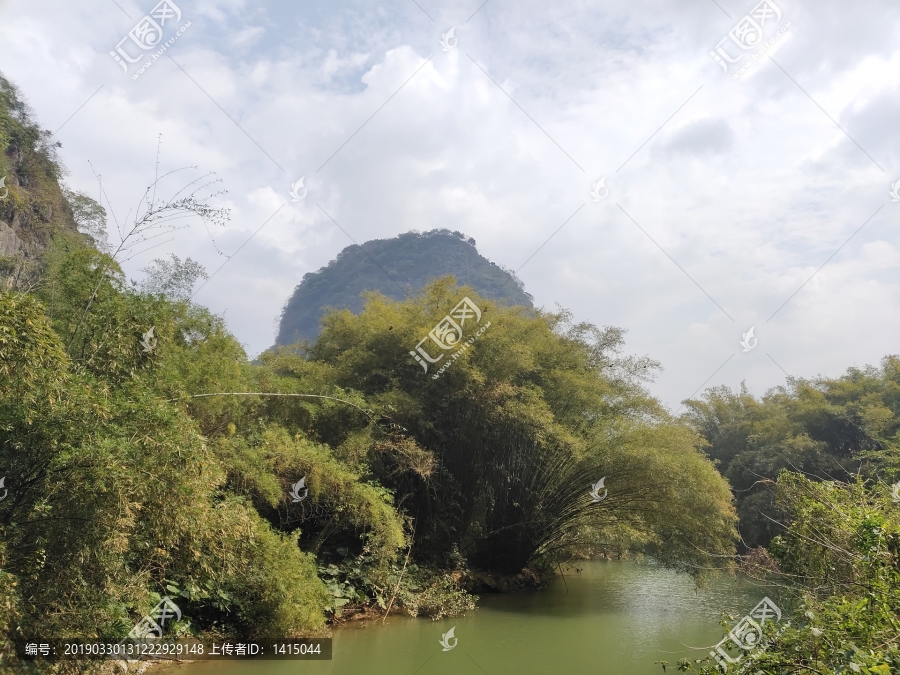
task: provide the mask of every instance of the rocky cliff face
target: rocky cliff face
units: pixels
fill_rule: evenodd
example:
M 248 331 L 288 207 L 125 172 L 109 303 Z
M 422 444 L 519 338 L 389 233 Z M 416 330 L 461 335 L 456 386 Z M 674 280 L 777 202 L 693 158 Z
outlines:
M 21 101 L 15 88 L 0 75 L 0 173 L 0 277 L 9 276 L 24 265 L 35 262 L 50 244 L 54 233 L 62 230 L 77 231 L 75 219 L 64 188 L 60 183 L 61 169 L 54 153 L 59 146 L 49 131 L 43 130 L 33 122 L 25 104 Z
M 38 253 L 35 246 L 19 238 L 17 234 L 19 227 L 14 227 L 4 222 L 0 221 L 0 256 L 5 257 L 14 256 L 19 253 L 23 253 L 28 257 L 32 257 Z

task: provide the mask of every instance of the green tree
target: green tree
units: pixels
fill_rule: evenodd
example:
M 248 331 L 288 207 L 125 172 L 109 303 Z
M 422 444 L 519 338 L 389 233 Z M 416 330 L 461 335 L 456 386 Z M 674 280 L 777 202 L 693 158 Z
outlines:
M 710 443 L 707 452 L 728 479 L 736 493 L 742 540 L 751 548 L 766 544 L 781 531 L 784 518 L 774 499 L 773 484 L 781 470 L 797 471 L 822 480 L 830 479 L 847 481 L 859 471 L 872 477 L 898 469 L 897 452 L 900 442 L 900 357 L 886 356 L 880 367 L 852 368 L 839 378 L 790 379 L 786 386 L 773 389 L 758 401 L 744 387 L 738 394 L 724 387 L 707 390 L 701 399 L 684 402 L 688 410 L 685 419 Z
M 761 647 L 743 653 L 742 671 L 770 675 L 805 672 L 833 675 L 841 673 L 861 673 L 865 675 L 889 675 L 900 669 L 900 612 L 900 520 L 889 485 L 855 478 L 852 482 L 813 481 L 795 472 L 781 471 L 775 487 L 776 502 L 786 517 L 785 531 L 771 542 L 770 549 L 775 564 L 760 581 L 781 589 L 782 597 L 793 600 L 795 611 L 782 617 L 780 625 L 768 621 L 764 626 L 766 638 Z M 678 670 L 711 675 L 720 671 L 709 659 L 679 661 Z
M 13 632 L 14 637 L 41 634 L 107 637 L 122 636 L 160 594 L 174 595 L 197 630 L 222 623 L 228 631 L 252 635 L 289 635 L 321 630 L 327 597 L 311 556 L 296 548 L 297 535 L 280 535 L 238 496 L 222 494 L 227 475 L 190 418 L 152 393 L 139 378 L 109 382 L 94 374 L 103 370 L 96 361 L 88 371 L 70 363 L 39 302 L 27 295 L 0 292 L 0 467 L 11 493 L 0 505 L 0 526 L 4 543 L 3 588 L 8 606 L 12 587 L 21 599 L 11 607 L 20 617 Z
M 372 293 L 361 315 L 336 311 L 325 318 L 323 331 L 304 357 L 286 350 L 263 358 L 263 364 L 285 373 L 323 373 L 342 390 L 360 392 L 382 421 L 376 431 L 361 418 L 356 429 L 346 422 L 327 432 L 339 455 L 370 469 L 373 477 L 396 493 L 397 502 L 416 522 L 416 551 L 427 559 L 440 560 L 455 546 L 475 565 L 506 572 L 517 572 L 532 559 L 561 557 L 586 544 L 641 548 L 672 562 L 711 564 L 707 553 L 722 554 L 732 550 L 734 517 L 727 485 L 698 450 L 700 436 L 668 419 L 661 407 L 639 384 L 654 365 L 650 360 L 621 356 L 622 331 L 571 324 L 569 314 L 536 312 L 522 307 L 499 307 L 468 288 L 457 288 L 450 277 L 430 284 L 419 297 L 398 303 Z M 465 295 L 485 311 L 479 326 L 491 326 L 437 381 L 409 356 L 410 349 Z M 595 504 L 589 494 L 590 485 L 607 475 L 608 499 Z

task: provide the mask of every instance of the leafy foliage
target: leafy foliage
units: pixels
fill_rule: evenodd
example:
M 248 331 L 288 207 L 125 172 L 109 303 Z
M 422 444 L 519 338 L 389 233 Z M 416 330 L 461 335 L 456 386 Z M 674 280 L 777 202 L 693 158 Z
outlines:
M 475 608 L 476 597 L 462 590 L 459 583 L 462 573 L 459 569 L 450 574 L 422 567 L 414 563 L 394 561 L 386 570 L 366 553 L 356 557 L 347 557 L 348 549 L 339 547 L 336 551 L 337 557 L 344 556 L 339 562 L 320 565 L 319 572 L 333 598 L 331 612 L 338 613 L 346 606 L 350 608 L 373 604 L 384 612 L 402 607 L 413 616 L 429 616 L 435 621 L 447 616 L 459 615 Z
M 343 390 L 358 390 L 383 421 L 382 437 L 369 442 L 369 427 L 348 428 L 328 440 L 371 471 L 380 483 L 392 489 L 417 524 L 416 552 L 427 559 L 438 562 L 454 544 L 473 565 L 513 574 L 538 555 L 560 556 L 587 542 L 641 547 L 665 559 L 709 563 L 703 551 L 721 554 L 731 551 L 734 519 L 727 485 L 697 449 L 700 439 L 686 427 L 671 423 L 656 401 L 641 388 L 639 379 L 654 367 L 651 361 L 621 356 L 622 331 L 569 324 L 569 315 L 498 306 L 448 278 L 431 283 L 419 297 L 398 303 L 371 293 L 363 313 L 335 312 L 325 318 L 323 332 L 304 357 L 283 350 L 270 358 L 285 372 L 292 364 L 298 374 L 324 373 Z M 482 321 L 491 328 L 439 381 L 427 376 L 407 353 L 465 295 L 485 310 Z M 610 498 L 592 505 L 588 487 L 604 475 L 609 475 Z
M 10 493 L 0 504 L 0 533 L 3 544 L 0 574 L 0 613 L 8 638 L 39 634 L 121 638 L 163 593 L 175 597 L 185 614 L 184 630 L 247 635 L 310 635 L 322 630 L 328 594 L 317 574 L 313 555 L 297 546 L 302 519 L 268 521 L 242 490 L 234 490 L 228 479 L 247 457 L 229 462 L 259 436 L 274 446 L 272 476 L 301 467 L 322 480 L 319 514 L 339 534 L 345 527 L 367 537 L 381 556 L 390 555 L 404 541 L 402 521 L 383 488 L 362 485 L 327 452 L 272 425 L 226 452 L 229 427 L 207 440 L 201 433 L 204 415 L 195 420 L 177 403 L 165 402 L 189 388 L 224 385 L 240 389 L 249 381 L 247 357 L 219 320 L 202 309 L 129 290 L 113 262 L 97 286 L 97 270 L 110 259 L 73 236 L 60 236 L 46 258 L 46 279 L 38 294 L 0 292 L 0 472 Z M 149 353 L 140 346 L 141 335 L 152 325 L 157 329 L 159 347 Z M 63 346 L 80 320 L 80 337 L 67 355 Z M 82 316 L 78 311 L 95 288 L 94 306 Z M 335 527 L 331 517 L 338 512 L 344 519 Z M 329 493 L 327 479 L 336 481 Z
M 152 295 L 162 295 L 176 301 L 184 301 L 189 299 L 192 294 L 193 288 L 199 278 L 208 279 L 206 272 L 202 265 L 188 258 L 182 262 L 178 256 L 171 254 L 171 260 L 155 259 L 152 265 L 141 270 L 146 274 L 146 279 L 140 284 L 141 292 Z
M 76 224 L 78 231 L 89 236 L 97 249 L 106 253 L 112 253 L 108 239 L 106 210 L 100 204 L 84 193 L 76 192 L 64 187 L 63 193 L 72 210 L 73 218 Z
M 45 258 L 45 279 L 36 293 L 0 293 L 0 468 L 12 495 L 0 505 L 4 549 L 0 601 L 11 638 L 36 633 L 120 638 L 163 593 L 176 598 L 185 613 L 178 632 L 253 635 L 309 634 L 322 630 L 327 611 L 337 618 L 344 604 L 401 606 L 408 613 L 441 616 L 467 610 L 474 601 L 457 584 L 465 560 L 499 571 L 517 571 L 529 561 L 557 557 L 591 542 L 641 548 L 673 562 L 697 562 L 698 549 L 727 552 L 731 545 L 733 516 L 725 484 L 696 447 L 700 438 L 686 427 L 669 422 L 638 384 L 653 363 L 619 355 L 621 332 L 568 325 L 566 316 L 495 307 L 469 289 L 456 289 L 450 279 L 434 283 L 419 299 L 398 303 L 373 295 L 361 316 L 335 312 L 306 356 L 283 348 L 253 365 L 219 319 L 201 308 L 127 286 L 114 260 L 74 235 L 59 235 Z M 491 332 L 438 383 L 422 376 L 405 348 L 461 293 L 469 293 L 491 317 Z M 611 497 L 597 508 L 588 506 L 587 488 L 601 470 L 616 478 Z M 298 502 L 288 497 L 290 485 L 305 477 L 310 492 Z M 141 346 L 141 337 L 152 325 L 159 341 L 151 350 Z M 687 485 L 702 484 L 700 496 L 687 497 Z
M 778 478 L 775 490 L 777 502 L 788 518 L 788 528 L 771 542 L 770 551 L 781 568 L 767 580 L 782 586 L 796 598 L 797 609 L 789 622 L 777 628 L 771 621 L 765 625 L 767 640 L 764 649 L 747 652 L 740 667 L 765 675 L 806 672 L 834 675 L 841 673 L 888 675 L 900 669 L 900 614 L 900 517 L 887 485 L 856 480 L 852 482 L 812 481 L 797 473 L 783 471 Z M 710 675 L 719 671 L 706 659 L 680 661 L 677 670 Z
M 17 350 L 21 372 L 46 374 L 17 384 L 14 378 L 4 377 L 0 412 L 3 468 L 11 493 L 0 512 L 9 569 L 16 575 L 25 603 L 20 631 L 109 637 L 127 632 L 129 609 L 147 609 L 151 591 L 163 593 L 170 582 L 185 588 L 208 588 L 207 595 L 195 591 L 186 607 L 200 625 L 215 620 L 218 607 L 209 597 L 229 598 L 230 628 L 245 633 L 283 634 L 320 627 L 323 596 L 311 559 L 278 535 L 237 497 L 218 497 L 225 476 L 190 420 L 176 409 L 163 404 L 135 379 L 115 387 L 67 364 L 57 339 L 54 345 L 47 320 L 36 314 L 36 301 L 7 293 L 1 295 L 5 333 L 22 334 L 18 327 L 34 325 L 33 332 L 51 345 Z M 15 396 L 9 385 L 29 388 L 32 396 Z
M 900 471 L 900 358 L 888 355 L 879 367 L 851 368 L 840 378 L 791 379 L 787 386 L 774 389 L 758 401 L 743 388 L 738 394 L 724 387 L 707 390 L 702 399 L 685 402 L 689 410 L 686 418 L 709 443 L 708 453 L 731 483 L 736 493 L 742 539 L 751 548 L 766 544 L 780 532 L 784 516 L 775 502 L 772 485 L 782 469 L 800 472 L 823 479 L 847 481 L 859 471 L 869 476 Z
M 217 452 L 230 476 L 231 486 L 235 493 L 247 495 L 260 513 L 283 529 L 303 522 L 309 531 L 319 533 L 310 547 L 317 552 L 328 536 L 341 531 L 355 531 L 363 534 L 367 550 L 372 552 L 376 560 L 389 561 L 406 542 L 402 521 L 394 509 L 392 493 L 376 484 L 359 482 L 360 477 L 334 458 L 328 446 L 312 444 L 301 436 L 291 438 L 283 427 L 269 427 L 244 435 L 221 438 Z M 304 476 L 310 487 L 306 500 L 295 503 L 288 497 L 290 483 Z

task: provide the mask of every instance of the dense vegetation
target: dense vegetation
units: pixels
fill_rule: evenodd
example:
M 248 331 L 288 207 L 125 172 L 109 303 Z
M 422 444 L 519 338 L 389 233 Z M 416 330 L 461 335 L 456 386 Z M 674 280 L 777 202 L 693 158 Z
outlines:
M 324 372 L 337 386 L 362 393 L 388 424 L 389 437 L 374 443 L 370 427 L 360 428 L 341 441 L 348 462 L 364 462 L 416 520 L 416 551 L 434 561 L 452 544 L 475 565 L 512 573 L 537 556 L 603 544 L 609 547 L 639 546 L 663 558 L 695 561 L 699 550 L 722 554 L 731 548 L 733 520 L 728 489 L 696 447 L 701 440 L 685 426 L 672 424 L 659 404 L 638 385 L 654 364 L 648 360 L 620 356 L 622 332 L 571 323 L 568 314 L 500 307 L 445 279 L 429 286 L 422 297 L 398 303 L 373 295 L 359 316 L 346 310 L 328 315 L 323 332 L 305 356 L 283 350 L 263 360 L 266 365 L 281 370 Z M 483 309 L 482 323 L 490 330 L 438 380 L 424 373 L 408 352 L 464 294 Z M 589 484 L 608 475 L 609 499 L 591 507 Z M 682 489 L 688 483 L 703 487 L 695 493 Z M 356 449 L 375 448 L 364 456 Z
M 424 233 L 408 232 L 387 240 L 374 240 L 345 248 L 325 268 L 305 274 L 284 307 L 276 344 L 284 345 L 315 339 L 321 329 L 321 321 L 327 309 L 348 309 L 355 313 L 361 312 L 364 301 L 362 295 L 364 291 L 376 291 L 397 301 L 418 293 L 429 281 L 451 274 L 461 283 L 473 287 L 484 297 L 506 301 L 510 305 L 532 306 L 531 299 L 514 273 L 491 262 L 478 253 L 474 240 L 460 233 L 447 230 L 433 230 Z
M 724 388 L 708 390 L 702 400 L 689 402 L 689 418 L 711 443 L 708 451 L 732 483 L 736 493 L 744 542 L 769 546 L 750 551 L 741 567 L 779 596 L 779 605 L 794 609 L 780 624 L 765 623 L 766 648 L 743 651 L 743 661 L 733 668 L 766 675 L 806 672 L 823 674 L 856 673 L 887 675 L 900 671 L 900 358 L 891 355 L 882 361 L 881 367 L 853 368 L 840 378 L 794 379 L 757 401 L 744 390 L 737 394 Z M 710 674 L 718 671 L 709 659 L 679 661 L 677 670 Z M 730 629 L 736 617 L 728 617 Z
M 867 675 L 889 675 L 900 670 L 900 519 L 897 498 L 886 483 L 856 479 L 850 483 L 811 480 L 798 473 L 783 471 L 775 484 L 775 502 L 785 514 L 785 531 L 771 542 L 768 554 L 757 555 L 746 570 L 776 591 L 780 606 L 794 609 L 778 623 L 765 622 L 763 647 L 748 650 L 732 649 L 731 654 L 741 660 L 728 671 L 773 675 L 807 672 L 829 675 L 860 673 Z M 680 660 L 676 670 L 710 675 L 721 672 L 710 658 Z M 731 629 L 738 617 L 728 617 L 723 626 Z
M 878 459 L 896 455 L 900 447 L 900 359 L 887 357 L 879 368 L 851 369 L 840 378 L 793 379 L 785 386 L 774 389 L 758 401 L 744 389 L 738 393 L 723 387 L 708 390 L 700 400 L 686 402 L 691 422 L 710 444 L 707 452 L 730 482 L 736 494 L 741 536 L 747 547 L 766 545 L 781 531 L 785 515 L 777 505 L 771 484 L 783 468 L 821 479 L 849 481 L 860 471 L 871 477 L 880 465 Z
M 321 630 L 326 616 L 351 601 L 381 604 L 399 592 L 397 606 L 435 615 L 471 607 L 458 586 L 433 572 L 472 565 L 513 573 L 529 563 L 546 565 L 594 546 L 642 548 L 674 563 L 706 561 L 700 550 L 727 553 L 733 543 L 733 515 L 727 485 L 696 448 L 699 438 L 684 426 L 672 424 L 636 380 L 652 364 L 616 355 L 622 339 L 617 330 L 566 325 L 566 317 L 493 306 L 469 289 L 457 289 L 449 278 L 435 283 L 420 297 L 400 303 L 373 295 L 361 315 L 334 313 L 307 354 L 282 348 L 253 366 L 219 319 L 200 307 L 128 286 L 113 260 L 79 235 L 59 234 L 46 256 L 39 286 L 26 294 L 13 288 L 0 294 L 0 469 L 10 493 L 0 505 L 4 622 L 9 637 L 38 634 L 120 637 L 163 593 L 175 597 L 185 613 L 176 631 L 258 635 L 299 634 Z M 407 350 L 465 293 L 491 316 L 490 334 L 438 382 L 423 376 Z M 587 486 L 608 474 L 609 499 L 592 506 Z M 399 558 L 410 546 L 415 567 L 401 593 Z M 310 495 L 297 504 L 287 497 L 291 483 L 305 476 Z M 330 397 L 206 396 L 197 393 L 266 392 Z M 702 484 L 701 498 L 687 498 L 677 485 Z M 152 325 L 157 343 L 146 342 Z

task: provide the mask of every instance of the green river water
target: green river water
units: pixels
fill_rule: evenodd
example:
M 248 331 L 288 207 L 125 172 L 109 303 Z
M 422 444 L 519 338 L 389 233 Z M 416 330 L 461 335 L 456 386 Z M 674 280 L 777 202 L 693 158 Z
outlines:
M 597 561 L 580 564 L 581 574 L 571 570 L 542 591 L 497 595 L 481 595 L 477 610 L 461 617 L 437 621 L 391 616 L 383 626 L 380 621 L 335 629 L 332 661 L 218 661 L 198 662 L 165 669 L 165 675 L 285 675 L 298 673 L 320 675 L 550 675 L 560 674 L 637 675 L 664 673 L 656 661 L 666 660 L 672 663 L 685 656 L 696 658 L 706 655 L 710 649 L 692 651 L 686 647 L 710 647 L 724 635 L 719 623 L 722 611 L 742 617 L 765 595 L 765 591 L 730 577 L 715 579 L 699 591 L 690 577 L 646 563 Z M 444 653 L 438 641 L 453 625 L 458 642 L 455 648 Z

